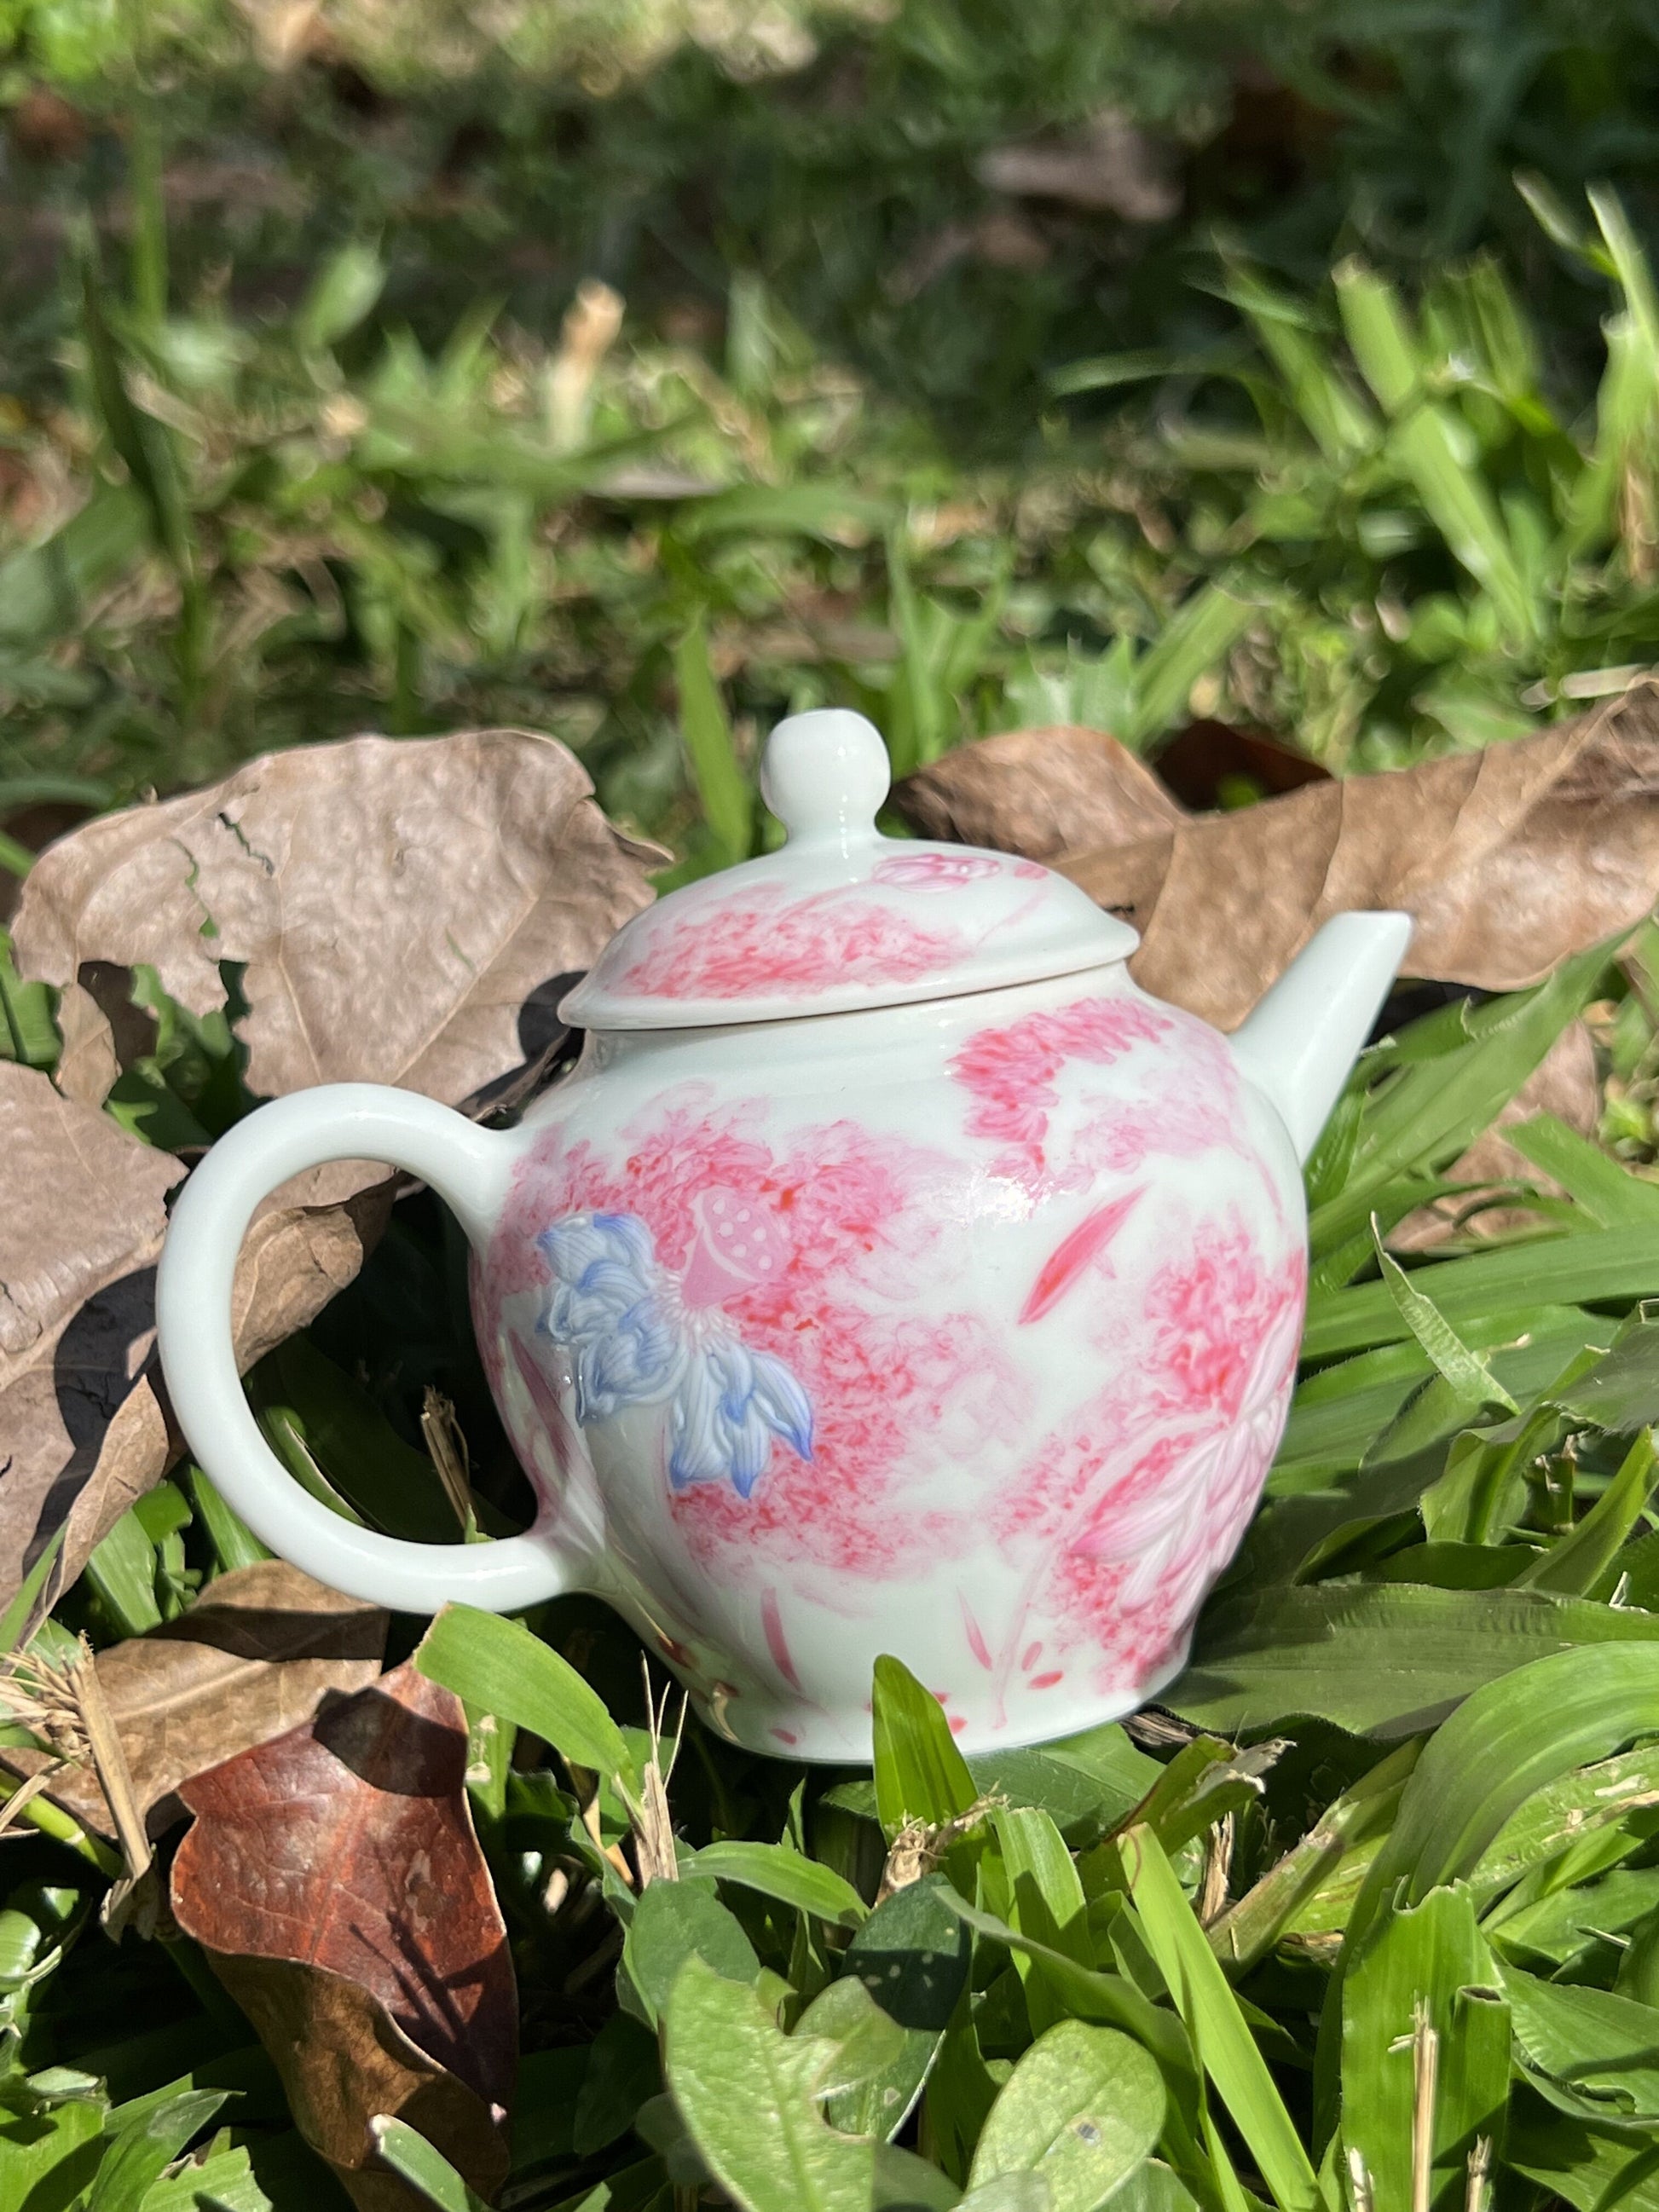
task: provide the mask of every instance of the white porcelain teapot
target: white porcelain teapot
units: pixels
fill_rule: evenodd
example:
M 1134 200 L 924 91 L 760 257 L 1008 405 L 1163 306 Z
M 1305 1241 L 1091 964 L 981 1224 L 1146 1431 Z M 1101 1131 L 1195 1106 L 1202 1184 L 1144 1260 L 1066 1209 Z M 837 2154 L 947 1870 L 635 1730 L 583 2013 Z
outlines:
M 176 1413 L 199 1462 L 260 1538 L 314 1576 L 357 1596 L 424 1612 L 452 1598 L 504 1610 L 579 1589 L 608 1598 L 684 1681 L 710 1725 L 754 1750 L 810 1759 L 867 1759 L 872 1662 L 893 1652 L 930 1687 L 968 1750 L 1054 1738 L 1135 1709 L 1180 1670 L 1200 1604 L 1249 1520 L 1286 1416 L 1304 1310 L 1305 1222 L 1299 1164 L 1332 1107 L 1407 947 L 1408 916 L 1352 913 L 1330 920 L 1234 1037 L 1146 996 L 1127 972 L 1136 933 L 1054 872 L 993 851 L 884 838 L 873 825 L 890 781 L 884 743 L 860 715 L 826 710 L 783 722 L 767 746 L 762 788 L 789 835 L 781 851 L 677 890 L 623 927 L 562 1010 L 589 1033 L 580 1064 L 508 1133 L 489 1132 L 418 1095 L 372 1085 L 328 1085 L 262 1107 L 220 1139 L 179 1200 L 159 1275 L 160 1352 Z M 258 1200 L 303 1168 L 348 1157 L 392 1162 L 432 1184 L 471 1239 L 477 1336 L 502 1416 L 540 1502 L 533 1528 L 492 1545 L 419 1546 L 348 1524 L 295 1486 L 267 1447 L 243 1397 L 232 1348 L 229 1296 L 237 1249 Z

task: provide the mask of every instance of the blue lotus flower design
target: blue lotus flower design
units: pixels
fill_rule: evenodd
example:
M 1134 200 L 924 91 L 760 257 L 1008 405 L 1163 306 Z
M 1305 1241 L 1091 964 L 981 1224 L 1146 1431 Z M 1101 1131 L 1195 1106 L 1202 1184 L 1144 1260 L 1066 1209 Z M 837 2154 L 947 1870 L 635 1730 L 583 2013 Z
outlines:
M 679 1279 L 657 1261 L 651 1231 L 636 1216 L 584 1212 L 548 1227 L 537 1240 L 555 1278 L 540 1328 L 571 1358 L 578 1424 L 592 1425 L 631 1405 L 669 1405 L 670 1482 L 677 1492 L 700 1481 L 727 1480 L 745 1500 L 769 1464 L 775 1439 L 783 1438 L 804 1461 L 812 1456 L 813 1410 L 806 1393 L 784 1362 L 745 1345 L 718 1308 L 688 1309 Z

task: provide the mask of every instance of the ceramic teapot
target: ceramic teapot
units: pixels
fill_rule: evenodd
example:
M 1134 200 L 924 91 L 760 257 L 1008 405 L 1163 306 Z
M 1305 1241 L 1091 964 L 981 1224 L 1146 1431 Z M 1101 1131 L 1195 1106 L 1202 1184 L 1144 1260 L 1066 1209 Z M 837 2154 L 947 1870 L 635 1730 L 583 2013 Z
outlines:
M 788 836 L 781 850 L 678 890 L 625 924 L 562 1009 L 588 1034 L 579 1065 L 507 1132 L 491 1132 L 418 1095 L 370 1085 L 325 1086 L 264 1106 L 221 1139 L 179 1197 L 158 1277 L 159 1348 L 175 1412 L 199 1462 L 261 1539 L 325 1583 L 395 1607 L 428 1612 L 451 1598 L 505 1610 L 580 1589 L 609 1599 L 681 1678 L 710 1726 L 756 1751 L 811 1759 L 867 1760 L 872 1661 L 896 1653 L 933 1692 L 968 1750 L 1054 1738 L 1137 1708 L 1182 1668 L 1200 1602 L 1243 1536 L 1287 1415 L 1304 1310 L 1305 1226 L 1300 1162 L 1333 1105 L 1406 950 L 1408 916 L 1353 912 L 1331 919 L 1231 1038 L 1141 992 L 1127 973 L 1136 933 L 1056 872 L 1007 854 L 878 835 L 890 774 L 883 740 L 860 715 L 826 710 L 784 721 L 766 748 L 762 789 Z M 471 1240 L 476 1334 L 501 1413 L 540 1503 L 532 1528 L 493 1544 L 416 1545 L 347 1523 L 295 1485 L 267 1447 L 243 1397 L 233 1352 L 229 1304 L 237 1248 L 260 1198 L 300 1170 L 348 1157 L 391 1162 L 430 1183 Z

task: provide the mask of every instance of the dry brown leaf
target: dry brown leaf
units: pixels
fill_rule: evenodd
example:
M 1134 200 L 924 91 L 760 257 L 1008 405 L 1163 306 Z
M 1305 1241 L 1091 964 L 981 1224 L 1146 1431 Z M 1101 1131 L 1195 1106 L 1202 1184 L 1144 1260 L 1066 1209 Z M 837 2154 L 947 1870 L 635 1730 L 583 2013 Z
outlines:
M 468 1742 L 460 1701 L 404 1664 L 344 1703 L 186 1783 L 179 1792 L 195 1819 L 173 1863 L 173 1907 L 180 1928 L 205 1948 L 216 1972 L 254 2026 L 279 2072 L 299 2130 L 334 2166 L 362 2212 L 388 2212 L 411 2201 L 374 2160 L 369 2121 L 379 2112 L 399 2115 L 420 2130 L 483 2195 L 491 2195 L 508 2170 L 506 2124 L 516 2063 L 517 2003 L 507 1933 L 471 1821 L 464 1782 Z
M 154 1023 L 130 1000 L 132 966 L 150 963 L 172 996 L 200 1015 L 222 1004 L 222 961 L 243 963 L 249 1088 L 270 1096 L 334 1079 L 396 1082 L 455 1104 L 512 1075 L 524 1057 L 520 1015 L 549 978 L 586 968 L 617 926 L 650 898 L 644 866 L 655 854 L 615 832 L 592 801 L 591 781 L 566 749 L 532 732 L 497 730 L 415 742 L 367 737 L 258 760 L 210 790 L 82 823 L 47 849 L 29 875 L 13 934 L 20 967 L 61 988 L 59 1089 L 86 1108 L 100 1105 L 118 1073 L 153 1044 Z M 80 1215 L 57 1204 L 58 1182 L 70 1178 L 88 1222 L 118 1241 L 125 1200 L 97 1188 L 52 1134 L 27 1179 L 35 1212 L 6 1222 L 3 1273 L 61 1266 L 69 1285 L 55 1341 L 10 1343 L 0 1325 L 0 1605 L 58 1525 L 70 1524 L 55 1581 L 71 1579 L 118 1516 L 159 1479 L 179 1448 L 149 1373 L 151 1279 L 162 1224 L 157 1200 L 145 1246 L 116 1277 L 100 1274 L 96 1237 L 82 1250 Z M 368 1163 L 339 1163 L 294 1179 L 261 1207 L 239 1262 L 233 1320 L 243 1370 L 307 1322 L 355 1275 L 386 1222 L 394 1186 Z M 179 1166 L 99 1121 L 116 1156 L 165 1190 Z M 37 1102 L 53 1095 L 44 1077 L 30 1077 Z
M 200 1016 L 223 1005 L 221 962 L 246 963 L 247 1085 L 270 1097 L 328 1080 L 382 1080 L 455 1104 L 519 1062 L 517 1018 L 525 999 L 550 975 L 586 967 L 618 926 L 650 900 L 645 866 L 657 855 L 614 830 L 593 801 L 591 781 L 567 748 L 532 732 L 498 729 L 416 741 L 368 736 L 264 757 L 204 791 L 91 821 L 47 848 L 28 877 L 13 932 L 19 969 L 64 988 L 84 985 L 90 963 L 153 964 L 171 996 Z M 77 1001 L 76 1074 L 94 1086 L 106 1066 L 94 1054 L 95 1015 Z
M 40 1601 L 43 1606 L 78 1575 L 90 1551 L 131 1504 L 158 1481 L 182 1447 L 163 1407 L 154 1354 L 153 1279 L 165 1227 L 164 1194 L 184 1173 L 180 1162 L 131 1138 L 104 1114 L 60 1096 L 44 1073 L 0 1061 L 0 1157 L 7 1161 L 7 1204 L 0 1219 L 0 1607 L 6 1603 L 60 1528 L 64 1540 Z M 260 1212 L 239 1260 L 232 1310 L 239 1365 L 244 1370 L 311 1319 L 356 1273 L 388 1218 L 393 1186 L 388 1178 L 336 1204 L 306 1205 L 307 1189 L 290 1185 Z
M 1177 805 L 1143 763 L 1110 737 L 1072 728 L 1013 732 L 954 751 L 905 781 L 895 798 L 923 832 L 1025 854 L 1056 866 L 1142 933 L 1131 969 L 1146 989 L 1228 1029 L 1235 1027 L 1322 921 L 1342 908 L 1405 908 L 1417 918 L 1407 972 L 1494 990 L 1539 981 L 1565 956 L 1641 919 L 1659 894 L 1659 683 L 1648 681 L 1590 714 L 1530 738 L 1385 774 L 1313 785 L 1229 814 L 1192 816 Z
M 182 1618 L 98 1653 L 94 1668 L 125 1758 L 138 1813 L 156 1836 L 183 1814 L 175 1794 L 179 1784 L 246 1748 L 308 1720 L 330 1692 L 352 1693 L 372 1684 L 380 1671 L 388 1617 L 381 1610 L 327 1589 L 285 1562 L 271 1559 L 218 1577 Z M 113 1824 L 94 1772 L 84 1764 L 60 1767 L 47 1791 L 88 1828 L 112 1836 Z M 32 1776 L 52 1763 L 44 1753 L 18 1747 L 0 1749 L 0 1761 L 17 1775 Z
M 118 1421 L 125 1433 L 147 1428 L 136 1398 L 155 1403 L 141 1377 L 152 1350 L 154 1273 L 166 1224 L 165 1194 L 184 1172 L 179 1161 L 141 1144 L 105 1115 L 60 1096 L 43 1073 L 0 1061 L 0 1157 L 5 1164 L 5 1205 L 0 1218 L 0 1604 L 9 1598 L 54 1532 L 69 1518 L 71 1542 L 84 1555 L 87 1527 L 102 1522 L 102 1488 L 117 1476 L 103 1464 L 106 1440 Z

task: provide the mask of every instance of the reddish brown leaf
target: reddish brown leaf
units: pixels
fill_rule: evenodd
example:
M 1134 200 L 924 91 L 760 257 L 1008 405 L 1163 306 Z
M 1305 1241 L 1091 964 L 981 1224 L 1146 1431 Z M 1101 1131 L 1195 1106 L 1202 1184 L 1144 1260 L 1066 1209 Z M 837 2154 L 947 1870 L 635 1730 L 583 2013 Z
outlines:
M 215 1580 L 182 1618 L 98 1653 L 95 1671 L 121 1743 L 139 1812 L 156 1836 L 181 1814 L 177 1786 L 205 1769 L 309 1719 L 330 1693 L 352 1693 L 374 1682 L 380 1671 L 387 1623 L 384 1611 L 329 1589 L 280 1559 L 258 1562 Z M 59 1770 L 47 1792 L 90 1828 L 109 1836 L 115 1831 L 93 1771 L 79 1765 Z M 21 1747 L 0 1749 L 0 1763 L 27 1777 L 49 1763 L 45 1754 Z
M 398 2112 L 422 2130 L 481 2193 L 490 2194 L 507 2172 L 506 2127 L 516 2063 L 516 1995 L 506 1931 L 471 1820 L 465 1785 L 467 1736 L 459 1700 L 405 1665 L 306 1724 L 195 1778 L 179 1792 L 195 1819 L 173 1863 L 173 1911 L 254 2024 L 282 2076 L 296 2124 L 366 2209 L 399 2202 L 385 2175 L 363 2171 L 375 2155 L 368 2123 L 379 2112 Z
M 68 1079 L 94 1089 L 115 1064 L 112 1047 L 98 1055 L 99 1009 L 88 1006 L 97 963 L 153 965 L 171 996 L 201 1016 L 223 1005 L 221 962 L 243 962 L 249 1088 L 266 1097 L 331 1080 L 391 1081 L 455 1104 L 519 1063 L 518 1013 L 526 997 L 550 976 L 586 967 L 617 927 L 650 900 L 645 866 L 657 855 L 615 831 L 592 801 L 591 780 L 564 746 L 531 732 L 498 729 L 413 742 L 368 736 L 261 757 L 204 791 L 90 821 L 46 850 L 28 877 L 13 933 L 19 969 L 69 991 L 76 1048 Z
M 1643 917 L 1659 890 L 1659 683 L 1647 681 L 1589 714 L 1529 738 L 1376 775 L 1312 785 L 1232 813 L 1192 817 L 1176 805 L 1146 766 L 1107 735 L 1073 729 L 1012 732 L 945 756 L 898 787 L 897 803 L 924 832 L 1027 854 L 1059 868 L 1142 933 L 1131 969 L 1148 991 L 1231 1029 L 1325 919 L 1343 908 L 1405 908 L 1417 917 L 1408 973 L 1499 990 L 1536 982 L 1565 957 Z

